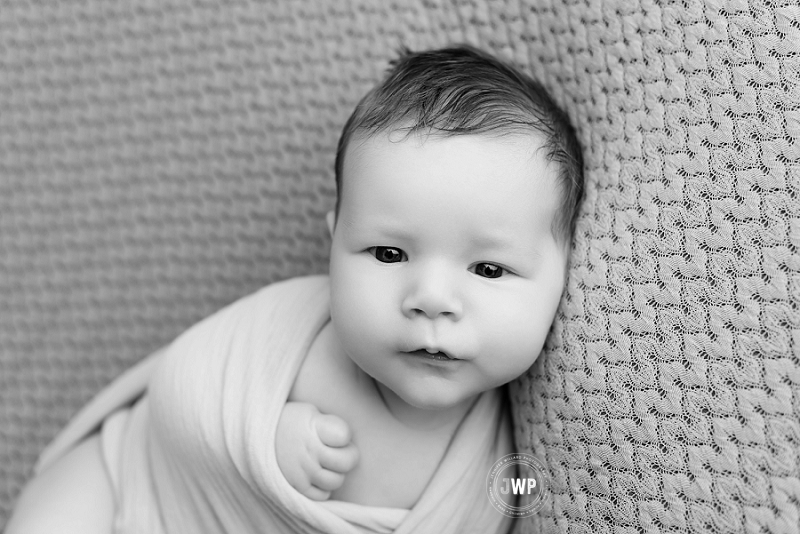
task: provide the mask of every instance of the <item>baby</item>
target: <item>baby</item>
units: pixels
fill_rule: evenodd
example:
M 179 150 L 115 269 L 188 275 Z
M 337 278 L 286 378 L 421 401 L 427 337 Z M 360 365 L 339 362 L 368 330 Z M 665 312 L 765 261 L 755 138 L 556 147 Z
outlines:
M 275 454 L 280 471 L 291 486 L 313 501 L 334 501 L 407 511 L 415 507 L 446 455 L 456 433 L 483 394 L 492 393 L 527 371 L 541 352 L 564 286 L 574 220 L 582 193 L 582 162 L 579 145 L 566 117 L 538 84 L 513 68 L 469 46 L 414 53 L 405 51 L 382 82 L 364 97 L 346 123 L 339 142 L 336 161 L 337 204 L 326 220 L 332 238 L 329 279 L 329 317 L 313 337 L 283 406 L 275 435 Z M 95 434 L 35 478 L 24 493 L 7 532 L 39 532 L 36 517 L 49 516 L 62 533 L 77 523 L 84 532 L 109 532 L 115 504 Z

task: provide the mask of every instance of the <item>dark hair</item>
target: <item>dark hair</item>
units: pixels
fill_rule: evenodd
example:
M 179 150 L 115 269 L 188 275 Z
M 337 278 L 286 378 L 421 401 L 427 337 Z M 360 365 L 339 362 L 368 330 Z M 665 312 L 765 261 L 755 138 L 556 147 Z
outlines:
M 391 62 L 385 78 L 362 98 L 344 126 L 338 145 L 335 164 L 337 193 L 336 210 L 338 214 L 345 154 L 348 144 L 356 133 L 374 134 L 394 128 L 411 132 L 429 132 L 444 136 L 489 133 L 508 134 L 534 131 L 543 135 L 547 159 L 559 164 L 558 179 L 562 194 L 562 204 L 553 226 L 554 235 L 569 244 L 583 189 L 583 165 L 580 145 L 565 113 L 560 110 L 541 85 L 525 74 L 490 55 L 468 45 L 461 45 L 448 48 L 419 52 L 402 49 L 399 58 Z

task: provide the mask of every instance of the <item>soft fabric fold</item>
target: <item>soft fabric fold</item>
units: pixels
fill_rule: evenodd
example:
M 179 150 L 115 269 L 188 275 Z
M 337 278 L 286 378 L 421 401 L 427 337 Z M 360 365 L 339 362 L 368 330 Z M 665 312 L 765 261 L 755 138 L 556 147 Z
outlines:
M 116 380 L 79 413 L 41 457 L 37 469 L 44 469 L 92 431 L 100 427 L 103 455 L 113 487 L 116 506 L 115 529 L 116 533 L 320 533 L 343 534 L 384 533 L 497 533 L 507 531 L 511 521 L 490 507 L 484 484 L 492 463 L 511 451 L 510 419 L 499 391 L 484 392 L 456 431 L 443 459 L 418 502 L 411 510 L 375 507 L 339 501 L 316 502 L 306 498 L 289 485 L 278 467 L 274 444 L 279 416 L 311 343 L 329 319 L 328 278 L 314 275 L 273 284 L 232 304 L 190 328 L 165 349 L 148 358 Z

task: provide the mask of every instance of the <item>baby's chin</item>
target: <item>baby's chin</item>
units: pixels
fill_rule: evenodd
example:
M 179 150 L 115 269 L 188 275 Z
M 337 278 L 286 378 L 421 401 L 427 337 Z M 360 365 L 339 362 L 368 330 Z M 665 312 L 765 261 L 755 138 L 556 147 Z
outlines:
M 367 369 L 360 365 L 354 358 L 350 359 L 361 378 L 373 383 L 387 408 L 392 412 L 401 411 L 409 414 L 416 412 L 413 416 L 423 419 L 427 418 L 436 419 L 446 416 L 448 411 L 457 412 L 462 412 L 474 402 L 482 392 L 469 391 L 465 385 L 446 380 L 425 381 L 424 383 L 404 383 L 385 376 L 385 373 L 377 372 L 373 369 Z
M 419 411 L 423 414 L 427 413 L 432 417 L 443 415 L 448 411 L 460 411 L 472 405 L 480 394 L 466 394 L 462 392 L 458 394 L 433 388 L 421 388 L 407 389 L 391 388 L 382 383 L 384 393 L 388 389 L 393 393 L 395 398 L 402 401 L 410 407 Z

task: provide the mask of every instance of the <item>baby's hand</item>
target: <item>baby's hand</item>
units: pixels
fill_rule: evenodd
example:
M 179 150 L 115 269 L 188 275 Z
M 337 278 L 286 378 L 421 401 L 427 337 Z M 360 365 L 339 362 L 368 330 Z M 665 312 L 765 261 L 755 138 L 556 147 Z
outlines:
M 291 486 L 310 499 L 318 501 L 328 500 L 332 491 L 342 486 L 346 474 L 358 464 L 359 452 L 351 441 L 351 432 L 347 423 L 338 416 L 322 414 L 314 405 L 302 402 L 287 402 L 282 411 L 277 428 L 276 443 L 276 452 L 278 464 L 284 476 Z

